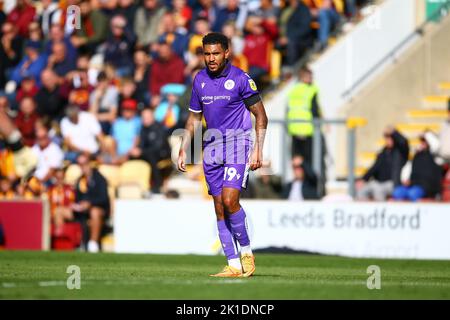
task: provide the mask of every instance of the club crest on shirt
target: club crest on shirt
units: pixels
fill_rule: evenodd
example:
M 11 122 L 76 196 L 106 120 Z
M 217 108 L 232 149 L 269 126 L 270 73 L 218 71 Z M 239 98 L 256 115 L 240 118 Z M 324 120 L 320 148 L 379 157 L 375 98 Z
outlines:
M 250 86 L 253 91 L 257 91 L 257 87 L 255 82 L 253 81 L 255 80 L 249 79 L 248 81 Z
M 232 80 L 231 79 L 227 80 L 224 84 L 225 89 L 230 90 L 232 90 L 234 88 L 235 84 L 236 83 Z

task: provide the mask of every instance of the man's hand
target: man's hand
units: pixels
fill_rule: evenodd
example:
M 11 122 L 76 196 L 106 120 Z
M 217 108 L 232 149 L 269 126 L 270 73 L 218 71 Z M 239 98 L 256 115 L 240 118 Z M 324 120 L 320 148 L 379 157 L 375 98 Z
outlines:
M 261 152 L 256 148 L 255 148 L 252 153 L 250 160 L 250 170 L 254 171 L 255 170 L 259 169 L 262 165 L 262 152 Z
M 182 172 L 186 172 L 186 152 L 182 149 L 181 148 L 179 153 L 178 160 L 178 170 Z

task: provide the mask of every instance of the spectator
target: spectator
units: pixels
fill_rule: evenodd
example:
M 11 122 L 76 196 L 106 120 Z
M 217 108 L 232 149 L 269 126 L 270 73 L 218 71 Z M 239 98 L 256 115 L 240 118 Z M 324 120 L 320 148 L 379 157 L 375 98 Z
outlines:
M 83 48 L 90 53 L 94 53 L 97 47 L 101 42 L 105 40 L 107 33 L 108 26 L 108 22 L 106 16 L 102 12 L 98 10 L 93 8 L 89 0 L 82 0 L 80 4 L 81 22 L 81 29 L 74 29 L 74 33 L 71 37 L 71 41 L 74 47 L 79 49 Z
M 96 158 L 96 159 L 99 164 L 119 165 L 121 164 L 121 160 L 117 155 L 115 139 L 110 136 L 105 136 L 102 141 L 100 145 L 100 150 Z
M 34 176 L 39 179 L 43 183 L 48 183 L 49 181 L 54 175 L 56 169 L 62 166 L 64 157 L 64 155 L 60 147 L 51 140 L 49 133 L 51 126 L 49 119 L 44 120 L 38 120 L 35 126 L 36 144 L 32 147 L 32 151 L 38 160 Z
M 130 99 L 138 101 L 138 110 L 139 108 L 139 104 L 143 105 L 142 101 L 141 104 L 138 99 L 139 95 L 138 96 L 137 88 L 136 84 L 133 79 L 129 78 L 124 78 L 122 81 L 120 89 L 119 100 L 119 104 L 118 102 L 119 108 L 119 114 L 120 112 L 120 105 L 121 107 L 123 101 L 127 99 Z
M 180 116 L 180 107 L 178 104 L 178 97 L 184 93 L 185 87 L 182 85 L 168 84 L 161 88 L 161 92 L 164 98 L 164 99 L 157 107 L 155 111 L 155 120 L 163 125 L 167 129 L 171 132 L 174 128 L 182 126 L 179 124 Z
M 149 86 L 152 96 L 159 96 L 161 87 L 168 83 L 184 83 L 184 77 L 183 72 L 180 72 L 180 70 L 184 70 L 185 66 L 183 61 L 176 55 L 172 51 L 170 45 L 164 42 L 159 45 L 159 54 L 158 58 L 154 61 L 152 65 L 152 69 L 150 77 L 150 84 Z
M 312 16 L 317 19 L 320 25 L 318 33 L 319 46 L 319 50 L 323 50 L 327 47 L 328 43 L 329 36 L 333 28 L 336 27 L 340 20 L 340 16 L 337 10 L 338 9 L 342 10 L 343 9 L 338 0 L 304 0 L 310 10 Z
M 389 127 L 384 131 L 385 146 L 378 155 L 375 162 L 362 178 L 357 181 L 357 200 L 368 200 L 372 198 L 376 201 L 385 201 L 392 193 L 394 189 L 401 184 L 401 170 L 408 160 L 409 152 L 409 145 L 407 139 L 394 129 Z
M 76 61 L 70 58 L 67 53 L 66 45 L 62 42 L 56 42 L 54 41 L 52 45 L 52 50 L 47 62 L 47 68 L 52 70 L 62 79 L 67 74 L 72 71 L 76 69 Z
M 97 169 L 93 168 L 87 155 L 82 154 L 77 158 L 77 162 L 81 169 L 82 175 L 78 180 L 75 187 L 76 193 L 75 202 L 72 206 L 72 210 L 74 211 L 75 219 L 81 222 L 83 229 L 83 243 L 88 252 L 96 253 L 100 251 L 100 239 L 105 219 L 107 219 L 110 213 L 110 203 L 108 195 L 108 186 L 106 180 Z
M 137 36 L 137 43 L 138 47 L 142 48 L 147 46 L 152 43 L 156 43 L 158 36 L 158 27 L 164 14 L 165 14 L 166 10 L 165 6 L 160 6 L 159 0 L 144 0 L 143 7 L 137 8 L 136 15 L 134 21 L 134 31 Z
M 65 98 L 67 95 L 69 103 L 77 105 L 84 111 L 88 110 L 89 106 L 89 99 L 92 92 L 94 88 L 89 82 L 88 74 L 86 69 L 79 68 L 76 72 L 72 72 L 68 75 L 63 87 L 62 91 Z
M 42 10 L 38 17 L 38 21 L 43 33 L 44 37 L 48 39 L 50 34 L 50 30 L 52 26 L 58 24 L 61 20 L 61 14 L 62 12 L 58 4 L 52 0 L 42 0 Z
M 199 6 L 194 10 L 193 16 L 193 20 L 195 21 L 199 18 L 206 18 L 211 26 L 214 26 L 218 13 L 218 8 L 213 0 L 199 0 L 198 2 Z
M 0 177 L 0 200 L 11 200 L 15 198 L 15 196 L 16 196 L 14 191 L 12 182 L 7 177 L 1 176 Z
M 184 59 L 184 54 L 188 46 L 189 39 L 187 35 L 180 32 L 177 28 L 175 21 L 174 15 L 170 12 L 166 12 L 163 16 L 161 21 L 160 28 L 160 33 L 159 42 L 164 42 L 168 43 L 171 47 L 173 52 L 178 55 L 182 59 Z
M 36 111 L 36 106 L 34 100 L 30 97 L 24 97 L 21 101 L 18 114 L 15 120 L 15 124 L 18 129 L 21 133 L 23 141 L 25 145 L 30 147 L 34 145 L 36 137 L 35 134 L 35 125 L 38 118 L 38 115 Z
M 2 90 L 5 86 L 8 78 L 7 71 L 11 68 L 15 67 L 20 61 L 22 57 L 22 39 L 19 35 L 18 37 L 15 25 L 9 22 L 5 22 L 1 27 L 2 31 L 1 35 L 0 56 L 0 90 Z
M 43 36 L 41 28 L 38 22 L 34 21 L 30 23 L 28 27 L 28 38 L 29 40 L 41 43 L 44 41 Z
M 311 24 L 312 18 L 310 11 L 302 1 L 298 0 L 289 0 L 289 6 L 282 11 L 279 21 L 280 29 L 280 36 L 276 45 L 281 49 L 286 51 L 286 63 L 288 66 L 292 66 L 303 56 L 307 49 L 311 47 L 313 43 Z
M 167 130 L 159 123 L 155 121 L 153 111 L 147 108 L 143 110 L 141 115 L 142 119 L 142 127 L 140 131 L 138 146 L 131 151 L 131 155 L 136 158 L 140 158 L 148 162 L 152 169 L 151 185 L 153 193 L 160 193 L 163 182 L 163 171 L 158 167 L 158 163 L 162 160 L 170 159 L 171 155 L 171 149 L 168 140 Z
M 269 73 L 270 69 L 270 51 L 273 41 L 277 35 L 277 29 L 276 25 L 256 16 L 250 16 L 247 20 L 246 29 L 249 33 L 245 37 L 245 43 L 244 54 L 248 60 L 250 77 L 253 78 L 260 88 L 263 81 L 263 77 Z
M 210 32 L 210 27 L 208 22 L 206 18 L 199 18 L 195 21 L 194 28 L 194 34 L 192 34 L 190 39 L 189 42 L 188 48 L 189 52 L 191 55 L 195 56 L 198 49 L 198 48 L 203 49 L 202 40 L 204 36 Z
M 121 158 L 123 162 L 124 161 L 128 160 L 130 156 L 132 149 L 136 147 L 138 143 L 138 139 L 141 126 L 141 120 L 137 113 L 137 101 L 132 99 L 127 99 L 122 102 L 121 109 L 121 116 L 113 123 L 112 130 L 112 135 L 116 141 L 117 147 L 117 156 Z
M 74 162 L 81 153 L 92 155 L 97 153 L 99 149 L 99 142 L 101 139 L 101 127 L 95 116 L 88 112 L 80 111 L 79 106 L 72 104 L 67 107 L 66 112 L 67 115 L 61 120 L 61 132 L 68 150 L 65 155 L 65 159 Z
M 37 93 L 35 97 L 35 100 L 37 104 L 37 113 L 42 117 L 47 117 L 51 119 L 54 119 L 59 121 L 62 117 L 64 112 L 64 108 L 68 101 L 62 96 L 60 92 L 61 88 L 58 82 L 58 77 L 53 71 L 49 69 L 44 69 L 41 75 L 41 80 L 42 86 Z
M 69 37 L 64 34 L 63 28 L 59 25 L 51 25 L 49 36 L 49 40 L 46 44 L 45 49 L 45 53 L 48 55 L 52 55 L 53 45 L 55 43 L 63 42 L 65 46 L 65 50 L 67 59 L 70 60 L 76 61 L 78 56 L 77 50 L 73 45 Z
M 412 168 L 410 178 L 411 179 L 404 184 L 396 187 L 393 192 L 393 198 L 396 200 L 402 200 L 417 201 L 423 198 L 435 198 L 440 193 L 442 173 L 441 168 L 436 164 L 433 156 L 430 151 L 430 145 L 426 137 L 427 136 L 420 136 L 420 145 L 412 161 Z
M 96 116 L 102 128 L 102 132 L 107 135 L 110 133 L 111 127 L 117 116 L 118 110 L 118 105 L 119 91 L 115 86 L 110 84 L 104 72 L 100 72 L 97 78 L 97 86 L 95 90 L 91 93 L 90 98 L 90 107 L 89 111 Z
M 110 25 L 111 25 L 111 34 L 108 38 L 105 44 L 104 61 L 113 65 L 116 70 L 116 72 L 119 77 L 130 76 L 132 72 L 133 64 L 132 60 L 134 44 L 136 40 L 135 36 L 132 32 L 132 30 L 126 28 L 127 21 L 123 16 L 117 15 L 112 18 Z
M 17 103 L 20 103 L 23 98 L 27 97 L 34 98 L 39 90 L 36 83 L 35 79 L 32 77 L 24 77 L 24 78 L 21 83 L 20 86 L 19 90 L 17 91 L 16 98 Z
M 145 51 L 141 50 L 137 50 L 134 54 L 134 64 L 133 79 L 128 79 L 128 81 L 123 80 L 123 87 L 125 87 L 126 83 L 132 83 L 135 87 L 135 97 L 139 103 L 143 103 L 145 105 L 150 105 L 150 94 L 148 90 L 150 78 L 151 59 Z M 132 97 L 130 94 L 128 98 Z
M 126 27 L 131 30 L 133 30 L 133 21 L 134 21 L 137 8 L 137 5 L 136 5 L 134 0 L 119 0 L 118 3 L 118 7 L 116 10 L 116 14 L 124 16 L 126 20 L 127 25 Z
M 45 67 L 47 63 L 47 55 L 39 53 L 41 46 L 39 42 L 28 40 L 25 45 L 25 56 L 20 62 L 12 71 L 11 78 L 16 84 L 20 84 L 24 77 L 31 76 L 38 80 L 38 86 L 40 81 L 40 75 L 42 71 Z
M 446 121 L 444 123 L 441 129 L 439 140 L 440 140 L 440 144 L 439 153 L 440 157 L 442 157 L 447 164 L 450 164 L 450 102 L 449 100 L 448 111 L 448 117 Z
M 249 71 L 248 61 L 243 52 L 245 43 L 243 38 L 237 34 L 237 30 L 235 24 L 232 22 L 230 22 L 225 24 L 222 31 L 224 35 L 230 39 L 231 45 L 229 48 L 229 61 L 235 66 L 247 72 Z
M 257 177 L 253 183 L 253 191 L 255 199 L 280 199 L 282 190 L 281 177 L 274 175 L 272 171 L 269 163 L 264 163 L 260 170 L 259 169 L 257 173 Z
M 187 5 L 187 1 L 185 0 L 173 0 L 172 2 L 175 21 L 177 27 L 185 29 L 184 30 L 186 34 L 188 30 L 189 30 L 193 12 L 191 8 Z
M 212 30 L 215 32 L 220 32 L 225 24 L 230 22 L 234 24 L 237 20 L 239 13 L 239 0 L 229 0 L 224 8 L 222 8 L 218 10 L 214 25 L 213 24 Z
M 7 21 L 14 25 L 17 29 L 20 36 L 24 37 L 24 38 L 28 36 L 28 26 L 34 19 L 36 12 L 35 8 L 30 4 L 28 0 L 17 0 L 16 5 L 11 12 L 7 15 Z
M 59 168 L 55 168 L 54 173 L 53 185 L 49 187 L 47 193 L 49 201 L 51 215 L 54 226 L 54 233 L 56 237 L 62 235 L 64 223 L 68 221 L 72 221 L 74 218 L 71 206 L 75 203 L 75 192 L 72 186 L 65 183 L 64 179 L 65 175 L 65 170 L 61 167 L 57 167 Z
M 319 199 L 317 191 L 317 178 L 314 172 L 308 163 L 304 161 L 302 157 L 298 156 L 294 156 L 292 160 L 292 166 L 294 177 L 293 181 L 284 186 L 282 193 L 282 197 L 289 200 L 293 201 L 304 200 L 310 200 Z

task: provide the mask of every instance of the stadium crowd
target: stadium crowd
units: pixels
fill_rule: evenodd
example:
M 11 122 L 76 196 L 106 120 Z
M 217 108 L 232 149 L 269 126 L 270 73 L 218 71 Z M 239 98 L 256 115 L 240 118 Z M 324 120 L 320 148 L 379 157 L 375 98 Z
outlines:
M 231 62 L 248 72 L 260 89 L 279 79 L 282 68 L 289 70 L 309 51 L 322 51 L 327 47 L 330 37 L 342 24 L 358 18 L 358 8 L 371 0 L 197 0 L 107 0 L 71 0 L 51 1 L 14 0 L 1 2 L 0 21 L 0 109 L 8 113 L 21 133 L 25 144 L 30 147 L 38 158 L 37 168 L 30 176 L 20 177 L 14 171 L 12 153 L 0 144 L 0 199 L 8 199 L 18 197 L 31 198 L 45 194 L 50 199 L 56 235 L 65 220 L 71 220 L 76 212 L 89 212 L 91 241 L 98 241 L 101 228 L 96 217 L 109 215 L 108 187 L 101 173 L 86 162 L 93 159 L 98 164 L 120 166 L 136 158 L 147 162 L 151 168 L 150 192 L 165 192 L 169 174 L 171 148 L 168 138 L 175 129 L 184 127 L 188 112 L 188 102 L 193 78 L 203 67 L 201 37 L 212 31 L 221 31 L 231 40 Z M 302 199 L 317 199 L 317 180 L 309 162 L 294 153 L 292 164 L 295 179 L 284 187 L 274 175 L 260 174 L 247 194 L 251 197 Z M 64 183 L 65 169 L 76 162 L 82 168 L 81 177 L 71 184 Z M 101 194 L 91 192 L 93 184 Z M 168 191 L 167 196 L 177 196 Z

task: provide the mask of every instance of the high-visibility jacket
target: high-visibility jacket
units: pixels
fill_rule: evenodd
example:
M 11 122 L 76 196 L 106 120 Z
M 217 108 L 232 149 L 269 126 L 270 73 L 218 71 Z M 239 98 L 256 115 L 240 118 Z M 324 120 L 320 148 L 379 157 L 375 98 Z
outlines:
M 312 120 L 313 118 L 312 106 L 314 97 L 318 94 L 318 87 L 315 85 L 311 85 L 304 83 L 299 83 L 292 88 L 288 95 L 288 109 L 287 120 Z M 288 131 L 290 135 L 299 136 L 312 136 L 313 134 L 314 127 L 312 122 L 307 122 L 303 123 L 297 122 L 288 124 Z

